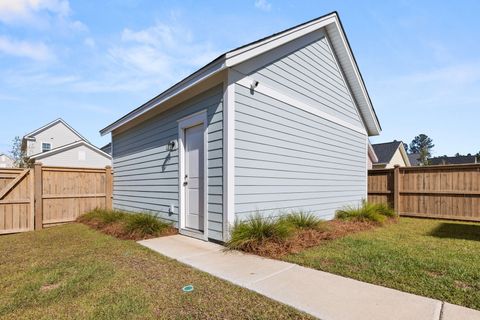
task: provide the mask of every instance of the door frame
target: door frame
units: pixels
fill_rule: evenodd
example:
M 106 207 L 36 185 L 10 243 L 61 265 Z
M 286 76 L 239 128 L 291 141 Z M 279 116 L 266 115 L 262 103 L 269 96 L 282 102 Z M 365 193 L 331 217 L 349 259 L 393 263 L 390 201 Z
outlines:
M 205 109 L 177 120 L 178 124 L 178 154 L 179 174 L 178 178 L 179 188 L 179 233 L 198 238 L 208 241 L 208 131 L 207 110 Z M 186 201 L 185 189 L 183 185 L 185 173 L 185 130 L 189 128 L 203 123 L 203 142 L 204 146 L 203 151 L 203 202 L 204 226 L 203 234 L 189 231 L 185 229 L 186 213 Z

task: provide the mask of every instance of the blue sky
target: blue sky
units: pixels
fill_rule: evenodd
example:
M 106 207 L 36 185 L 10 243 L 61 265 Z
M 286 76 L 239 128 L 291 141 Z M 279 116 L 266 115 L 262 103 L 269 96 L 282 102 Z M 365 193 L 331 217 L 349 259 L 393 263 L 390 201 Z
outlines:
M 158 1 L 128 0 L 121 1 L 29 0 L 0 0 L 0 151 L 8 151 L 15 135 L 21 136 L 58 117 L 62 117 L 96 145 L 109 142 L 109 137 L 100 137 L 99 130 L 176 82 L 223 52 L 248 42 L 336 10 L 340 15 L 383 128 L 381 136 L 372 138 L 372 143 L 396 139 L 409 142 L 416 134 L 425 133 L 434 139 L 434 155 L 480 152 L 480 38 L 479 1 L 298 1 L 259 0 L 199 1 Z

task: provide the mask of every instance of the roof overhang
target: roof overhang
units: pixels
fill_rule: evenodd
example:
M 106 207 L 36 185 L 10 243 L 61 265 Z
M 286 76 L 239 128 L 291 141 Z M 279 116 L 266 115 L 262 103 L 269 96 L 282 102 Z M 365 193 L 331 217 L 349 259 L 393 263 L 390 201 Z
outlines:
M 406 166 L 410 167 L 411 165 L 408 155 L 403 145 L 403 142 L 400 142 L 399 149 Z
M 100 131 L 101 135 L 106 135 L 135 119 L 194 86 L 217 74 L 223 70 L 237 65 L 300 37 L 320 29 L 325 28 L 331 40 L 333 48 L 336 54 L 344 74 L 360 112 L 367 131 L 369 135 L 379 135 L 381 128 L 367 90 L 337 12 L 334 12 L 326 15 L 238 48 L 224 54 L 157 96 L 111 124 Z
M 378 163 L 378 156 L 377 156 L 373 147 L 371 143 L 369 141 L 368 144 L 368 155 L 373 163 Z

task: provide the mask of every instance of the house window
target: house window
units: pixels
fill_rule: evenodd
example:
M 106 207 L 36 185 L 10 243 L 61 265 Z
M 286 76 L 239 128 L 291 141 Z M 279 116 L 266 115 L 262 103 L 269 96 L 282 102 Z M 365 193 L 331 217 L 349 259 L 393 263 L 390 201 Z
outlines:
M 42 152 L 46 152 L 51 150 L 51 143 L 42 143 Z

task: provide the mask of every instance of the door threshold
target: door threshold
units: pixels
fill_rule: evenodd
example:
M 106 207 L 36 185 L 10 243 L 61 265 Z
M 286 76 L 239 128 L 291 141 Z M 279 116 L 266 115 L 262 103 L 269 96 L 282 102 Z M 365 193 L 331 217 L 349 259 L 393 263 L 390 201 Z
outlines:
M 201 240 L 207 241 L 204 236 L 204 234 L 202 231 L 190 229 L 180 229 L 179 232 L 182 236 L 183 235 Z

